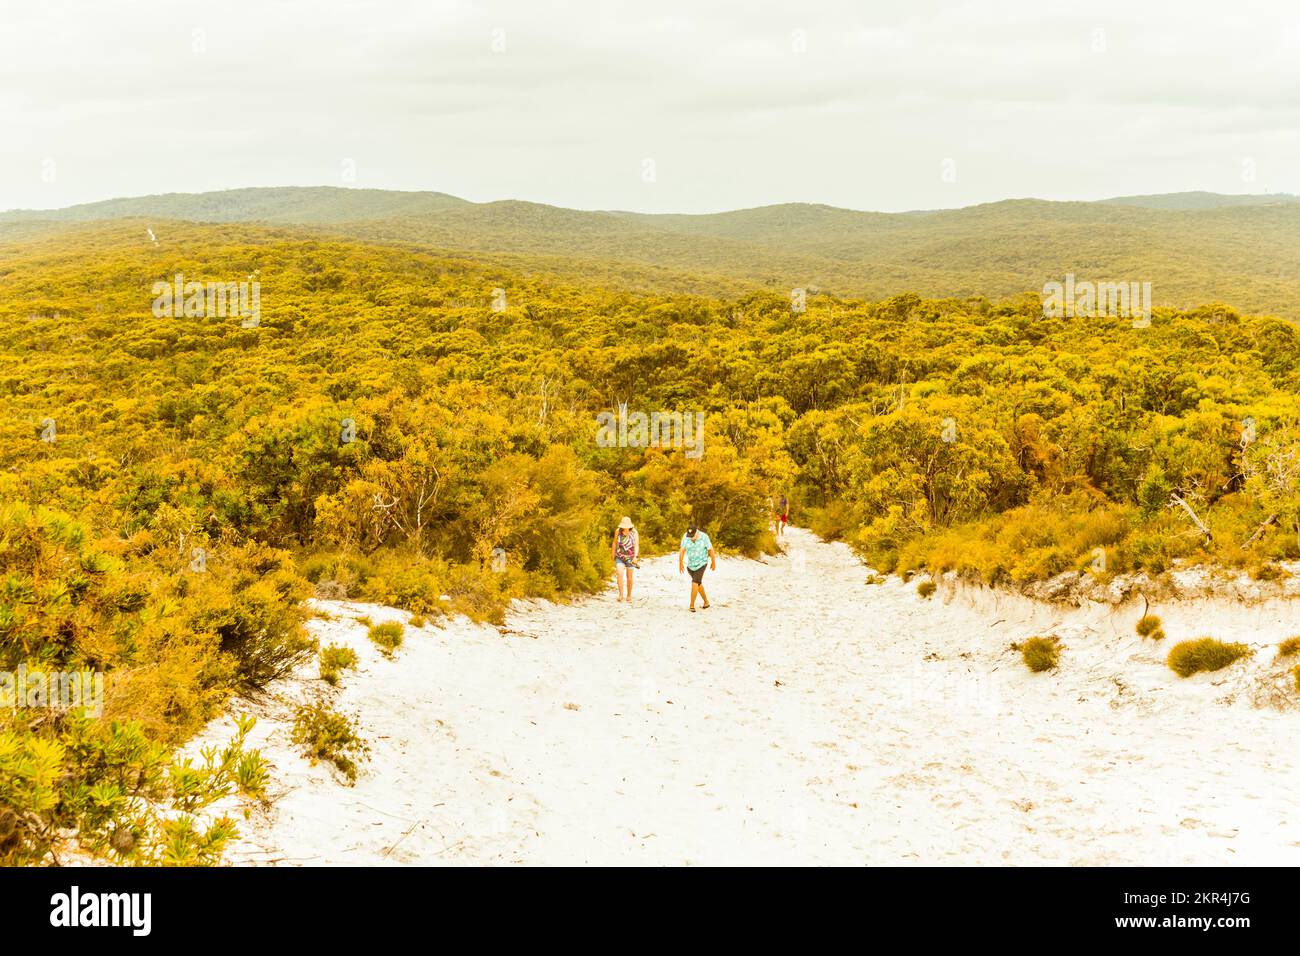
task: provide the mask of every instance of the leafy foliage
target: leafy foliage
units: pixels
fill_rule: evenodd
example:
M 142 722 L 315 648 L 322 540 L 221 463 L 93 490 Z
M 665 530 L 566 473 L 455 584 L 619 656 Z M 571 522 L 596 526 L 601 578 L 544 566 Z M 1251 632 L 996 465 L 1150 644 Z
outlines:
M 404 639 L 404 626 L 399 622 L 390 621 L 371 626 L 368 631 L 368 637 L 380 650 L 387 657 L 391 658 L 397 649 L 401 647 Z
M 335 645 L 329 645 L 321 649 L 319 657 L 320 678 L 330 685 L 338 685 L 342 670 L 356 668 L 358 661 L 357 653 L 349 647 Z
M 300 706 L 296 712 L 291 737 L 293 742 L 303 746 L 306 754 L 313 764 L 320 760 L 326 760 L 338 768 L 350 784 L 355 783 L 359 772 L 357 762 L 368 758 L 369 747 L 357 734 L 354 722 L 321 702 Z

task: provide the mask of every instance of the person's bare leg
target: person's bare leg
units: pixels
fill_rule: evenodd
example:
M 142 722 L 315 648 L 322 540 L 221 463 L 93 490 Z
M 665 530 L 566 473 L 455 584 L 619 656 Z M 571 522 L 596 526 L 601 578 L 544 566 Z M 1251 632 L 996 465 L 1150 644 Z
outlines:
M 695 604 L 697 593 L 699 587 L 696 583 L 692 582 L 690 596 L 690 608 L 693 612 L 695 608 Z
M 627 573 L 627 569 L 619 565 L 616 569 L 616 575 L 618 586 L 618 599 L 621 603 L 624 599 L 625 591 L 625 576 Z
M 700 595 L 703 601 L 703 607 L 707 609 L 710 605 L 706 592 L 702 584 L 697 586 Z
M 629 567 L 625 569 L 626 581 L 626 599 L 628 603 L 632 602 L 633 587 L 634 579 L 634 569 Z

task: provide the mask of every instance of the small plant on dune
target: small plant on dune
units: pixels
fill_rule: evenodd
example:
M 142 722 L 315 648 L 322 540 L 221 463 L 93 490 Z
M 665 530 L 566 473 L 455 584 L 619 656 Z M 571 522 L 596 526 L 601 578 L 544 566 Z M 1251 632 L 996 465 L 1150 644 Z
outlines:
M 233 772 L 235 784 L 242 795 L 253 798 L 259 798 L 264 795 L 268 776 L 267 766 L 259 751 L 247 751 L 240 755 Z
M 1282 641 L 1278 645 L 1277 657 L 1283 657 L 1292 656 L 1300 652 L 1300 636 L 1295 636 Z
M 1201 639 L 1179 643 L 1171 649 L 1167 659 L 1168 666 L 1181 677 L 1185 678 L 1202 671 L 1217 671 L 1252 653 L 1251 649 L 1243 643 L 1225 643 L 1210 637 L 1205 637 Z
M 321 679 L 332 686 L 338 685 L 341 672 L 346 669 L 356 668 L 358 661 L 357 655 L 354 650 L 348 647 L 337 645 L 328 645 L 321 650 L 319 659 L 320 675 Z
M 427 622 L 426 618 L 422 615 L 418 614 L 413 614 L 409 620 L 409 624 L 412 628 L 419 629 L 424 627 Z
M 1300 665 L 1299 665 L 1292 669 L 1292 674 L 1297 691 L 1300 691 Z
M 1272 562 L 1265 562 L 1254 566 L 1249 569 L 1249 576 L 1256 581 L 1266 582 L 1279 580 L 1287 576 L 1284 569 Z
M 385 656 L 391 658 L 397 648 L 403 644 L 404 628 L 400 622 L 385 622 L 371 627 L 368 633 L 370 640 L 376 644 Z
M 1157 615 L 1146 614 L 1137 621 L 1135 628 L 1137 634 L 1145 638 L 1150 638 L 1154 640 L 1162 640 L 1165 636 L 1161 620 Z
M 884 584 L 886 580 L 885 576 L 877 573 L 874 573 L 867 576 L 865 580 L 865 584 L 870 585 L 880 585 Z
M 1032 637 L 1021 644 L 1019 649 L 1026 665 L 1033 673 L 1042 672 L 1056 668 L 1059 662 L 1059 647 L 1056 639 L 1047 637 Z
M 359 615 L 354 618 L 355 621 L 363 626 L 368 627 L 372 626 L 372 621 L 370 617 L 366 615 Z
M 937 586 L 935 582 L 931 580 L 924 580 L 919 583 L 916 589 L 917 593 L 921 598 L 926 599 L 930 598 L 937 590 Z
M 358 773 L 357 761 L 368 759 L 369 747 L 359 736 L 352 721 L 322 703 L 299 706 L 296 712 L 291 738 L 294 743 L 303 746 L 307 757 L 313 765 L 321 759 L 332 763 L 344 774 L 350 785 L 355 783 Z
M 192 816 L 185 814 L 162 821 L 159 826 L 160 841 L 149 863 L 162 866 L 209 866 L 219 863 L 228 842 L 237 836 L 238 832 L 233 820 L 223 816 L 203 830 L 198 829 Z

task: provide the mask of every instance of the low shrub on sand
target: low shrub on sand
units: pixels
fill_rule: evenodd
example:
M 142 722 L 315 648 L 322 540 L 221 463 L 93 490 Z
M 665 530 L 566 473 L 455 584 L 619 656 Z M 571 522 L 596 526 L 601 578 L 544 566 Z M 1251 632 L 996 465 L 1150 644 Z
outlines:
M 302 745 L 309 760 L 314 764 L 319 760 L 326 760 L 334 764 L 346 777 L 350 784 L 355 783 L 358 774 L 357 761 L 367 759 L 369 746 L 359 737 L 351 720 L 321 703 L 299 706 L 296 713 L 291 738 L 293 743 Z
M 358 662 L 357 654 L 354 650 L 348 647 L 337 645 L 328 645 L 320 651 L 319 663 L 321 679 L 334 687 L 338 684 L 340 675 L 343 670 L 355 668 Z
M 1031 637 L 1020 646 L 1022 657 L 1027 667 L 1033 672 L 1041 672 L 1053 669 L 1059 664 L 1059 649 L 1056 639 L 1044 637 Z
M 1292 656 L 1300 652 L 1300 635 L 1286 639 L 1279 643 L 1277 653 L 1278 657 L 1285 657 Z
M 370 640 L 375 643 L 386 657 L 392 657 L 396 649 L 403 644 L 404 626 L 399 622 L 385 622 L 380 624 L 371 626 L 368 633 Z
M 937 591 L 937 586 L 935 582 L 931 580 L 923 580 L 917 586 L 916 591 L 919 596 L 926 599 L 930 598 Z
M 1185 678 L 1202 671 L 1217 671 L 1252 653 L 1247 645 L 1240 643 L 1225 643 L 1211 637 L 1205 637 L 1197 640 L 1181 642 L 1172 648 L 1167 659 L 1168 666 L 1181 677 Z
M 1165 635 L 1162 626 L 1161 620 L 1157 615 L 1146 614 L 1136 622 L 1135 630 L 1138 635 L 1155 640 L 1163 639 Z

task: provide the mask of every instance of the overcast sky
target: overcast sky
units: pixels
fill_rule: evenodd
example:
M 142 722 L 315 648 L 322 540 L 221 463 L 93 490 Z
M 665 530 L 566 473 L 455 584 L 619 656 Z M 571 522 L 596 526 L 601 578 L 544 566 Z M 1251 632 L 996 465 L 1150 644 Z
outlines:
M 128 195 L 260 185 L 338 185 L 443 191 L 477 201 L 514 197 L 572 207 L 701 212 L 796 200 L 887 211 L 957 206 L 1021 196 L 1068 199 L 1199 189 L 1233 193 L 1300 190 L 1300 16 L 1293 0 L 1068 2 L 1033 0 L 972 3 L 880 0 L 779 2 L 523 0 L 220 0 L 0 1 L 0 208 L 42 208 Z

